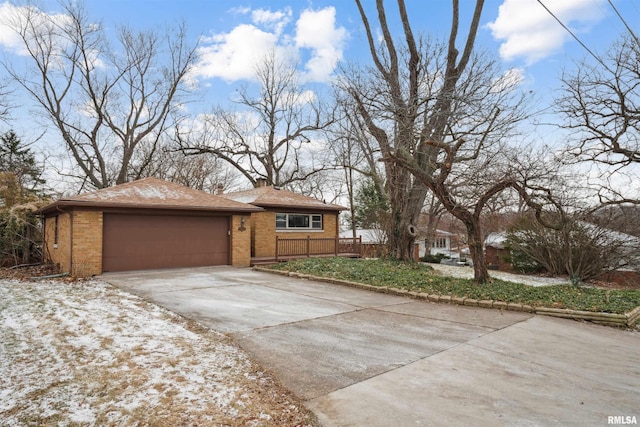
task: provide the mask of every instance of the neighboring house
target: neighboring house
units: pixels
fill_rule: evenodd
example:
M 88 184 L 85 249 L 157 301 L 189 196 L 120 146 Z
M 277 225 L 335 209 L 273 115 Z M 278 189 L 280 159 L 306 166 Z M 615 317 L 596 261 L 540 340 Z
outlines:
M 258 207 L 220 197 L 154 178 L 146 178 L 141 180 L 85 194 L 61 199 L 39 210 L 44 220 L 44 255 L 47 260 L 60 265 L 61 270 L 75 276 L 90 276 L 105 272 L 218 265 L 250 266 L 250 230 L 245 225 L 251 214 L 263 210 Z
M 362 244 L 385 244 L 387 241 L 386 233 L 382 230 L 378 229 L 356 229 L 355 236 L 356 234 L 356 238 L 361 238 Z M 353 237 L 354 234 L 352 229 L 340 231 L 340 238 L 348 238 Z
M 386 231 L 379 229 L 356 229 L 356 237 L 361 245 L 361 253 L 364 258 L 378 258 L 386 255 L 389 253 L 388 249 Z M 340 237 L 344 239 L 353 238 L 353 229 L 345 230 L 340 232 Z
M 372 254 L 379 254 L 385 252 L 381 247 L 387 243 L 387 237 L 385 231 L 378 229 L 356 229 L 356 237 L 361 237 L 363 246 L 366 252 L 367 246 L 371 247 L 370 256 L 374 256 Z M 457 236 L 453 233 L 442 230 L 436 230 L 434 239 L 428 252 L 433 255 L 440 253 L 453 257 L 457 257 L 460 255 L 453 249 L 452 241 L 456 241 Z M 426 233 L 419 229 L 415 242 L 416 256 L 421 257 L 425 257 L 427 240 Z M 353 231 L 349 229 L 340 232 L 340 237 L 347 238 L 353 236 Z
M 448 232 L 443 230 L 437 229 L 434 234 L 428 253 L 432 255 L 443 254 L 452 257 L 460 256 L 452 244 L 457 238 L 456 234 Z M 428 238 L 424 230 L 420 229 L 416 238 L 416 243 L 418 246 L 418 251 L 419 257 L 424 257 L 427 253 L 427 244 Z
M 317 245 L 310 250 L 312 254 L 332 252 L 336 244 L 336 240 L 339 236 L 339 213 L 347 208 L 340 206 L 326 203 L 317 199 L 275 187 L 263 185 L 253 189 L 225 194 L 220 196 L 236 202 L 246 203 L 261 208 L 260 212 L 253 213 L 250 220 L 251 238 L 251 257 L 255 260 L 269 260 L 276 257 L 276 248 L 279 240 L 288 239 L 291 245 L 296 244 L 295 239 L 314 239 Z M 283 242 L 278 248 L 280 254 L 287 251 Z M 306 242 L 299 241 L 303 246 Z
M 486 236 L 484 241 L 485 251 L 485 258 L 489 267 L 501 270 L 511 270 L 511 265 L 508 261 L 510 258 L 510 253 L 509 249 L 505 247 L 507 238 L 506 236 L 506 232 L 493 232 L 495 233 L 490 233 Z

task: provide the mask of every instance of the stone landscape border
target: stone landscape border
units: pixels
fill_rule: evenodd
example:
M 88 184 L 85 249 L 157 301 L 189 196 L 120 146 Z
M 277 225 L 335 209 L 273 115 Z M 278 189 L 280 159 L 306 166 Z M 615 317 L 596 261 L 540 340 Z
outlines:
M 384 286 L 377 286 L 338 279 L 311 275 L 302 273 L 270 269 L 254 266 L 254 270 L 297 278 L 317 281 L 362 289 L 376 292 L 408 297 L 429 302 L 454 304 L 466 306 L 525 312 L 548 316 L 587 321 L 610 326 L 623 327 L 632 327 L 640 318 L 640 306 L 624 314 L 620 314 L 540 307 L 535 307 L 523 304 L 489 300 L 478 300 L 470 298 L 445 295 L 430 294 Z

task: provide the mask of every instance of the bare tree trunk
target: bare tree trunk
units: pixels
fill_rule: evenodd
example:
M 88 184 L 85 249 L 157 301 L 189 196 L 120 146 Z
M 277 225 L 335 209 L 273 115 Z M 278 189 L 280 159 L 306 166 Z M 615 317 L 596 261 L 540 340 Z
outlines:
M 347 188 L 349 201 L 350 213 L 351 213 L 350 218 L 350 225 L 352 232 L 352 237 L 355 239 L 357 236 L 356 224 L 354 210 L 354 186 L 353 169 L 350 167 L 346 167 L 345 171 L 347 182 Z
M 458 32 L 459 8 L 458 1 L 454 0 L 452 8 L 453 18 L 448 45 L 446 63 L 442 78 L 443 84 L 431 97 L 436 100 L 432 108 L 425 108 L 423 89 L 425 68 L 425 53 L 420 51 L 421 45 L 414 37 L 404 0 L 397 0 L 398 13 L 403 26 L 405 51 L 399 55 L 396 42 L 389 27 L 383 0 L 376 0 L 377 15 L 383 40 L 381 44 L 373 31 L 361 0 L 355 0 L 366 32 L 372 59 L 377 70 L 381 87 L 358 87 L 358 80 L 349 85 L 348 91 L 357 104 L 357 108 L 369 133 L 377 142 L 384 160 L 387 181 L 386 188 L 392 210 L 389 231 L 389 244 L 394 257 L 404 260 L 412 260 L 416 221 L 426 199 L 428 180 L 413 179 L 413 175 L 392 160 L 400 149 L 413 154 L 421 166 L 422 176 L 431 178 L 437 167 L 438 149 L 428 143 L 433 140 L 441 141 L 445 138 L 455 90 L 459 79 L 469 60 L 473 47 L 484 1 L 476 0 L 474 12 L 468 35 L 461 56 L 455 45 Z M 374 110 L 381 105 L 376 101 L 382 96 L 386 103 L 382 108 L 393 124 L 388 128 L 379 125 Z M 392 128 L 391 136 L 386 132 Z
M 389 241 L 390 255 L 394 258 L 406 261 L 412 261 L 415 259 L 413 249 L 416 239 L 418 218 L 423 206 L 427 191 L 427 189 L 416 182 L 412 182 L 406 191 L 395 191 L 390 194 L 389 202 L 391 209 L 391 220 L 388 226 L 387 232 Z M 401 173 L 407 173 L 405 170 Z
M 484 254 L 483 239 L 479 217 L 472 217 L 471 217 L 465 222 L 468 238 L 469 249 L 474 271 L 474 280 L 478 283 L 485 283 L 490 280 L 486 260 Z

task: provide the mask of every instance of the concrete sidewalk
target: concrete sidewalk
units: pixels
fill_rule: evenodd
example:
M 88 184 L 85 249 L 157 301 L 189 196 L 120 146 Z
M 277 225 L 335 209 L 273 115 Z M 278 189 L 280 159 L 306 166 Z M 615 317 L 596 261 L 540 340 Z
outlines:
M 219 331 L 228 333 L 256 360 L 273 373 L 314 411 L 324 426 L 497 425 L 607 425 L 608 416 L 640 416 L 640 333 L 528 314 L 415 301 L 411 299 L 230 267 L 207 268 L 103 275 L 102 279 Z
M 515 283 L 527 284 L 535 287 L 557 285 L 571 285 L 569 279 L 557 277 L 550 277 L 529 275 L 517 274 L 496 270 L 491 270 L 489 273 L 491 277 Z M 467 266 L 455 266 L 442 264 L 426 263 L 439 273 L 445 276 L 474 279 L 474 274 L 473 267 Z

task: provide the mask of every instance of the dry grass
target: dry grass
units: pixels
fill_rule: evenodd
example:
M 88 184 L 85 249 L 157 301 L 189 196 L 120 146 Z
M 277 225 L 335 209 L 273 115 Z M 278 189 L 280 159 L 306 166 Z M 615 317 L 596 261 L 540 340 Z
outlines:
M 101 282 L 74 282 L 62 281 L 34 282 L 0 279 L 0 376 L 4 384 L 0 391 L 0 420 L 8 425 L 193 426 L 295 426 L 316 424 L 313 415 L 226 337 Z

